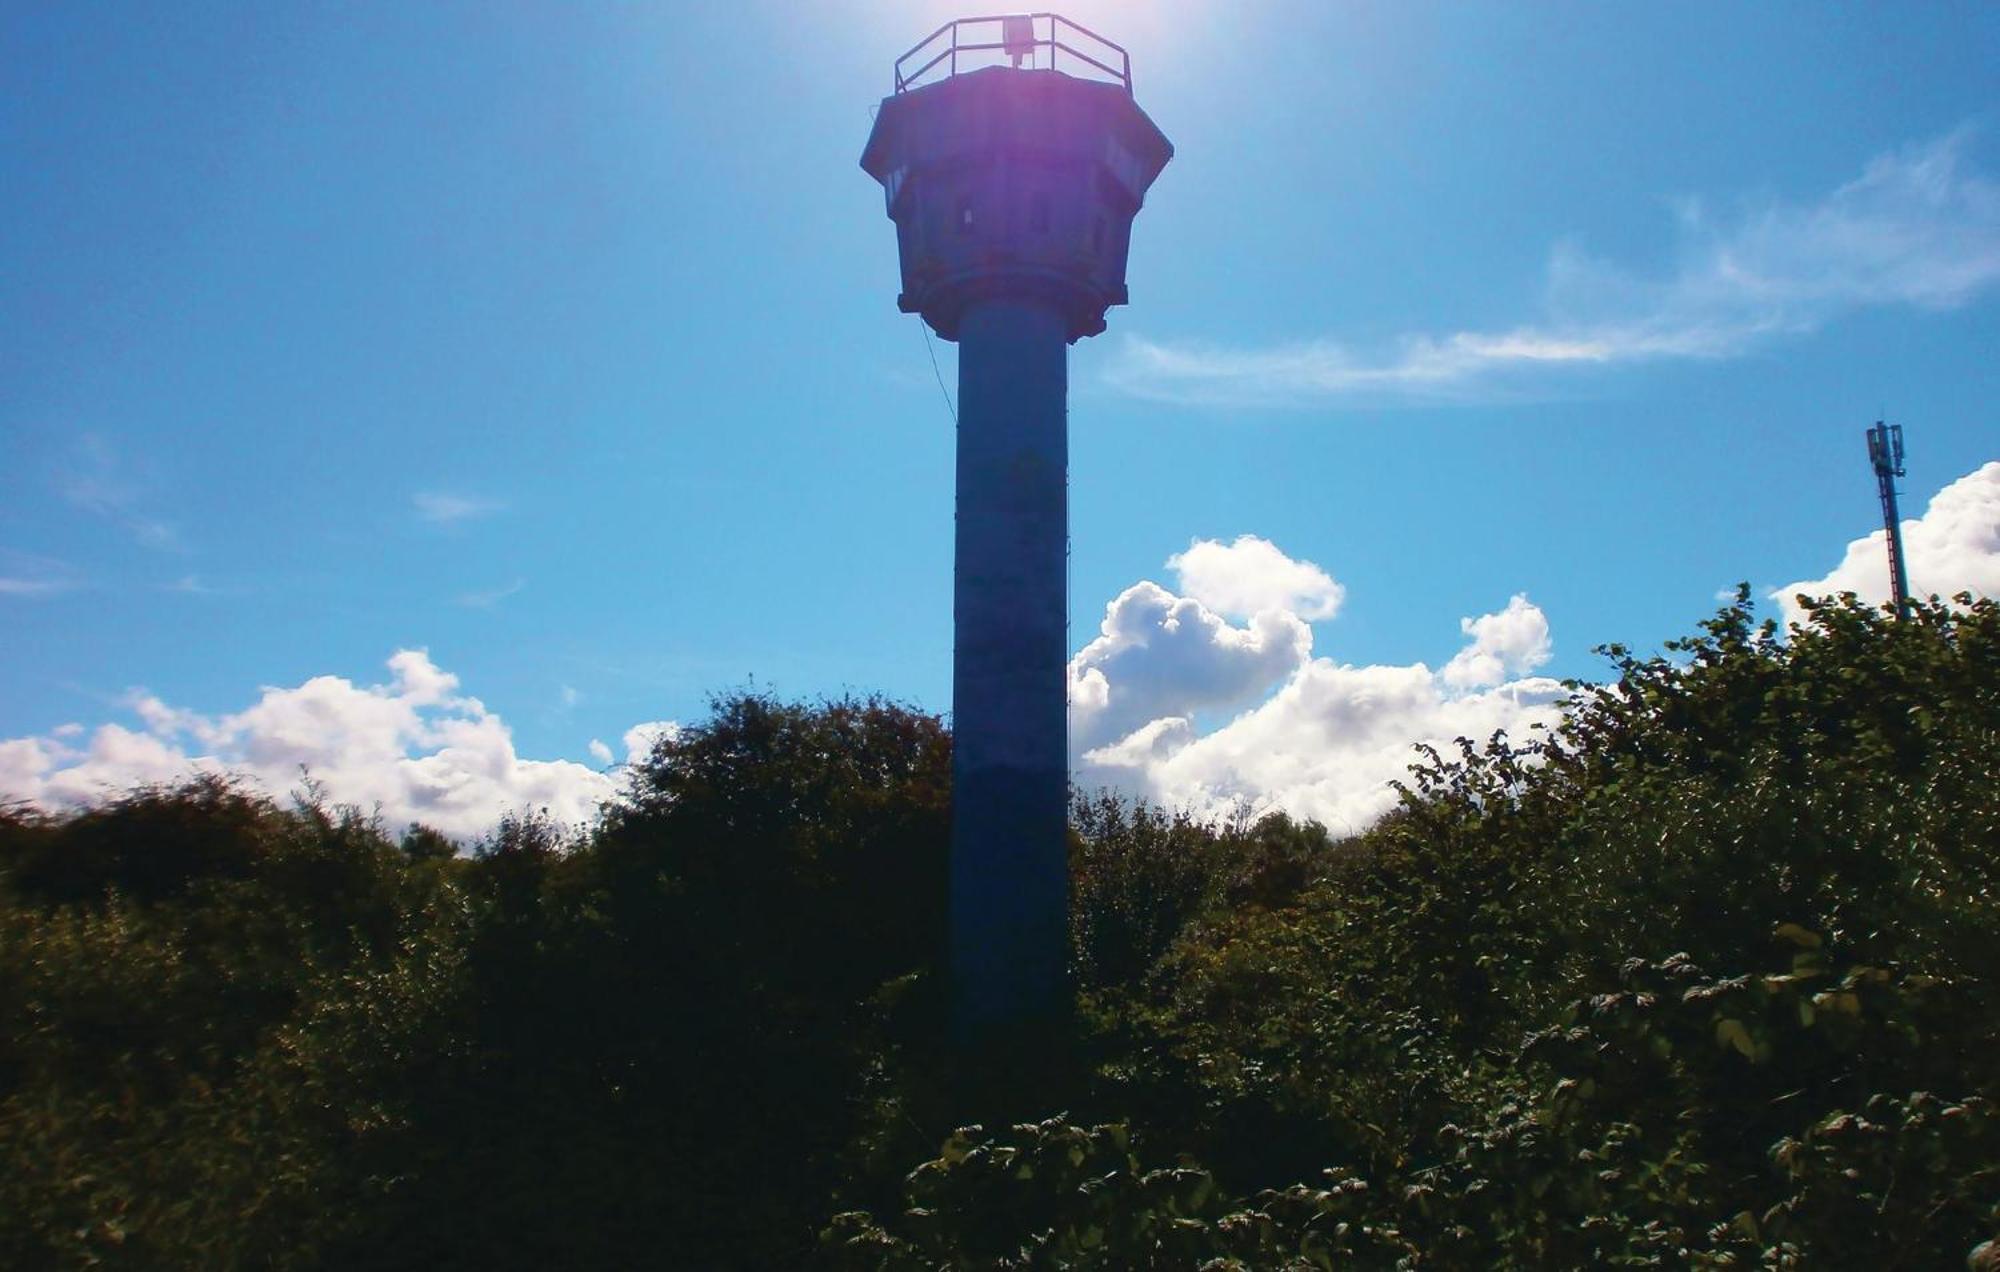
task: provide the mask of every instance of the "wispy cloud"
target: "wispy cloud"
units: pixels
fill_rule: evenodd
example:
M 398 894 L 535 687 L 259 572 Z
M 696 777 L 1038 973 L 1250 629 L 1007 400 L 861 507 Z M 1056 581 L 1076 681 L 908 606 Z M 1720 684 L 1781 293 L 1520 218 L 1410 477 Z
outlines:
M 1156 400 L 1222 405 L 1300 405 L 1347 400 L 1450 403 L 1546 390 L 1551 373 L 1659 360 L 1737 358 L 1779 337 L 1805 335 L 1859 309 L 1889 305 L 1949 311 L 2000 285 L 2000 182 L 1975 168 L 1968 154 L 1974 132 L 1966 126 L 1940 138 L 1876 157 L 1852 180 L 1812 202 L 1741 201 L 1720 213 L 1691 198 L 1676 206 L 1677 267 L 1649 278 L 1561 243 L 1550 254 L 1540 318 L 1505 330 L 1409 334 L 1375 349 L 1322 338 L 1257 349 L 1129 337 L 1106 375 L 1115 388 Z
M 413 503 L 418 514 L 424 520 L 438 524 L 453 524 L 493 514 L 504 509 L 505 505 L 500 501 L 487 498 L 443 491 L 423 491 L 413 495 Z
M 38 597 L 51 595 L 73 590 L 76 584 L 69 580 L 22 578 L 0 575 L 0 596 Z
M 67 563 L 38 555 L 0 548 L 0 597 L 41 598 L 76 590 L 81 584 L 74 571 Z
M 184 546 L 177 526 L 149 513 L 143 507 L 147 483 L 134 475 L 132 463 L 101 435 L 86 433 L 80 436 L 71 454 L 55 473 L 55 488 L 62 497 L 77 508 L 120 525 L 142 546 L 163 551 L 181 551 Z
M 488 590 L 467 592 L 456 598 L 458 605 L 475 608 L 492 608 L 501 601 L 521 591 L 526 585 L 525 579 L 518 578 L 503 586 Z
M 188 574 L 160 586 L 161 591 L 181 595 L 201 597 L 213 597 L 237 594 L 238 589 L 231 587 L 221 587 L 208 583 L 196 574 Z

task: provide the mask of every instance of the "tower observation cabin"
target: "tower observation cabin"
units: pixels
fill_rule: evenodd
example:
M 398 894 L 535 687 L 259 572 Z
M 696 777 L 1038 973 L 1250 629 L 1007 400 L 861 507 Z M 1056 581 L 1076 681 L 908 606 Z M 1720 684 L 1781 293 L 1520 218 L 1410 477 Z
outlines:
M 1105 330 L 1104 310 L 1127 301 L 1126 264 L 1132 222 L 1148 189 L 1173 154 L 1173 147 L 1134 100 L 1130 59 L 1125 50 L 1056 14 L 958 19 L 942 27 L 896 62 L 894 93 L 883 101 L 860 163 L 883 187 L 888 215 L 896 224 L 902 280 L 899 308 L 921 315 L 942 338 L 956 341 L 966 306 L 997 293 L 1032 294 L 1064 312 L 1070 342 Z
M 901 284 L 898 306 L 959 347 L 955 545 L 953 705 L 954 753 L 950 920 L 953 997 L 961 1036 L 978 1037 L 1064 1017 L 1067 937 L 1067 345 L 1104 330 L 1107 309 L 1127 302 L 1126 271 L 1132 221 L 1174 149 L 1134 100 L 1130 58 L 1123 49 L 1056 14 L 964 18 L 944 25 L 896 62 L 893 92 L 880 105 L 860 163 L 881 185 L 897 238 Z

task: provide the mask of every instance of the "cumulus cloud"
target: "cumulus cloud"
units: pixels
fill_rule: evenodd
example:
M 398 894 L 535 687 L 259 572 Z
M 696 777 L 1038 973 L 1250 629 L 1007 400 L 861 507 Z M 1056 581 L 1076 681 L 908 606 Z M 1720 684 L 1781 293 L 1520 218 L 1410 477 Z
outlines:
M 1164 717 L 1235 706 L 1268 692 L 1270 686 L 1302 665 L 1311 650 L 1311 631 L 1295 613 L 1266 608 L 1238 627 L 1193 597 L 1177 596 L 1148 580 L 1130 586 L 1107 606 L 1099 636 L 1078 652 L 1069 665 L 1072 741 L 1080 750 L 1117 740 L 1142 725 Z
M 1454 689 L 1489 687 L 1546 663 L 1552 651 L 1547 617 L 1522 594 L 1513 595 L 1504 611 L 1461 620 L 1461 630 L 1472 641 L 1446 664 L 1441 673 L 1444 684 Z
M 1922 517 L 1904 520 L 1901 525 L 1911 592 L 1918 597 L 1954 595 L 1963 591 L 1986 597 L 2000 597 L 2000 461 L 1991 462 L 1946 486 L 1933 497 Z M 1795 599 L 1800 594 L 1818 597 L 1850 591 L 1866 602 L 1880 604 L 1890 601 L 1886 531 L 1878 530 L 1849 543 L 1841 562 L 1822 578 L 1797 581 L 1772 591 L 1788 623 L 1799 622 L 1803 615 Z
M 1263 539 L 1257 547 L 1243 557 L 1265 579 L 1316 579 L 1315 585 L 1262 588 L 1248 604 L 1236 592 L 1211 593 L 1212 600 L 1254 616 L 1240 627 L 1194 596 L 1178 596 L 1151 582 L 1135 583 L 1110 604 L 1100 633 L 1070 664 L 1071 724 L 1076 779 L 1084 786 L 1106 785 L 1210 817 L 1280 810 L 1346 831 L 1366 826 L 1396 804 L 1392 781 L 1406 779 L 1419 742 L 1447 749 L 1460 736 L 1483 739 L 1501 728 L 1516 736 L 1557 721 L 1566 692 L 1557 681 L 1526 675 L 1550 658 L 1547 618 L 1525 595 L 1515 595 L 1502 610 L 1460 620 L 1466 645 L 1439 670 L 1422 664 L 1353 666 L 1312 655 L 1313 634 L 1300 611 L 1262 603 L 1277 595 L 1316 612 L 1330 612 L 1341 600 L 1337 584 L 1315 565 L 1294 561 Z M 1238 714 L 1204 733 L 1197 713 L 1234 707 Z
M 661 739 L 673 739 L 679 737 L 680 727 L 676 721 L 655 721 L 634 725 L 623 734 L 621 740 L 626 749 L 626 764 L 634 766 L 644 763 Z
M 1329 619 L 1335 615 L 1345 595 L 1344 588 L 1314 563 L 1291 559 L 1266 540 L 1246 533 L 1228 545 L 1215 540 L 1194 540 L 1186 550 L 1168 558 L 1167 567 L 1175 571 L 1181 592 L 1224 616 L 1247 617 L 1268 609 L 1287 610 L 1306 621 Z
M 1718 210 L 1691 198 L 1677 205 L 1676 268 L 1650 277 L 1562 244 L 1549 255 L 1541 318 L 1501 331 L 1408 334 L 1380 349 L 1359 349 L 1335 340 L 1305 340 L 1257 350 L 1129 337 L 1107 374 L 1115 387 L 1155 400 L 1227 405 L 1296 405 L 1348 400 L 1446 402 L 1507 396 L 1544 383 L 1549 372 L 1672 358 L 1724 358 L 1742 355 L 1775 338 L 1807 334 L 1859 309 L 1886 306 L 1944 310 L 1962 306 L 2000 285 L 2000 181 L 1973 166 L 1973 129 L 1964 129 L 1873 158 L 1854 179 L 1813 201 L 1746 200 Z
M 53 739 L 28 737 L 0 741 L 0 804 L 18 801 L 34 802 L 30 793 L 38 790 L 45 774 L 57 765 L 57 757 L 53 750 Z
M 391 829 L 418 820 L 465 839 L 490 830 L 502 814 L 524 808 L 544 809 L 563 823 L 587 823 L 616 788 L 615 778 L 575 762 L 524 759 L 516 752 L 508 725 L 475 698 L 461 694 L 458 677 L 437 666 L 423 649 L 404 649 L 388 659 L 389 682 L 368 687 L 328 674 L 289 688 L 265 687 L 255 703 L 236 713 L 210 716 L 175 706 L 136 690 L 127 703 L 141 728 L 108 722 L 87 734 L 69 725 L 45 735 L 0 742 L 0 797 L 54 807 L 84 805 L 143 783 L 173 781 L 199 771 L 246 775 L 275 795 L 296 788 L 303 765 L 333 800 L 379 811 Z
M 1279 810 L 1344 831 L 1360 830 L 1396 806 L 1392 781 L 1407 780 L 1419 742 L 1447 750 L 1459 736 L 1482 740 L 1498 729 L 1517 737 L 1558 720 L 1566 690 L 1554 679 L 1526 678 L 1471 692 L 1456 691 L 1425 664 L 1350 666 L 1319 657 L 1300 669 L 1268 700 L 1212 732 L 1196 737 L 1187 720 L 1156 721 L 1115 745 L 1085 755 L 1084 773 L 1206 816 Z
M 593 738 L 588 744 L 589 753 L 601 764 L 608 765 L 612 763 L 615 757 L 610 747 L 599 739 Z

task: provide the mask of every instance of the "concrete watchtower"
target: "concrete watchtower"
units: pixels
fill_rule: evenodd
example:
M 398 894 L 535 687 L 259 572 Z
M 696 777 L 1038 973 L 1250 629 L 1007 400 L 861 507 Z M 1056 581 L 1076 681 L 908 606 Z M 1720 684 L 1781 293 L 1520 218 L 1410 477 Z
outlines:
M 955 557 L 954 788 L 951 875 L 952 972 L 959 1027 L 971 1034 L 1058 1017 L 1066 1009 L 1067 887 L 1067 344 L 1105 330 L 1105 310 L 1127 300 L 1125 277 L 1130 226 L 1148 188 L 1172 155 L 1172 145 L 1133 100 L 1129 58 L 1123 49 L 1053 14 L 949 22 L 896 63 L 896 92 L 883 101 L 860 163 L 883 187 L 900 246 L 902 311 L 918 313 L 940 337 L 960 343 Z

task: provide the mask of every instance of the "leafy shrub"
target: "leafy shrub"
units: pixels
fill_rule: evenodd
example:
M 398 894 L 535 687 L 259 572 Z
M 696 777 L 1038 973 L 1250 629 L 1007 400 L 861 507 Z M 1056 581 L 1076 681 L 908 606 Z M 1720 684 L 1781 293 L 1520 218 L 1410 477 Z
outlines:
M 1230 869 L 1141 862 L 1133 911 L 1122 974 L 1097 978 L 1085 1002 L 1097 1049 L 1090 1112 L 1215 1183 L 1203 1213 L 1161 1212 L 1191 1244 L 1173 1251 L 1151 1237 L 1076 1264 L 1314 1261 L 1267 1202 L 1328 1167 L 1344 1182 L 1338 1221 L 1368 1239 L 1342 1256 L 1362 1264 L 1521 1267 L 1627 1264 L 1920 1267 L 1954 1263 L 1996 1231 L 2000 1177 L 1991 1113 L 2000 1091 L 2000 768 L 2000 606 L 1968 597 L 1916 607 L 1906 620 L 1847 601 L 1815 603 L 1787 641 L 1753 621 L 1744 597 L 1658 658 L 1611 648 L 1615 680 L 1579 687 L 1568 721 L 1550 734 L 1459 745 L 1418 765 L 1398 813 L 1357 840 L 1313 853 L 1277 905 L 1249 905 L 1218 882 Z M 827 1249 L 959 1266 L 1056 1266 L 1104 1221 L 1095 1187 L 1027 1202 L 1004 1193 L 1043 1185 L 994 1173 L 1003 1146 L 1030 1155 L 1079 1131 L 1015 1132 L 968 1168 L 951 1148 L 912 1179 L 901 1209 L 841 1218 Z M 940 1172 L 959 1181 L 945 1206 L 917 1186 Z M 1244 1254 L 1245 1222 L 1277 1243 Z M 1127 1192 L 1119 1216 L 1153 1214 Z M 1191 860 L 1215 861 L 1227 831 Z
M 0 887 L 0 1263 L 11 1267 L 292 1265 L 312 1262 L 366 1204 L 371 1153 L 407 1119 L 421 1057 L 442 1045 L 464 942 L 464 911 L 432 880 L 402 874 L 399 856 L 365 820 L 309 804 L 287 811 L 209 778 L 180 787 L 150 788 L 70 819 L 40 819 L 6 845 L 6 876 L 26 880 L 25 897 Z
M 1079 1034 L 1026 1081 L 999 1088 L 959 1080 L 991 1059 L 953 1049 L 936 1008 L 951 752 L 941 721 L 873 698 L 801 705 L 739 693 L 654 751 L 598 825 L 576 831 L 530 813 L 507 818 L 469 853 L 419 826 L 393 842 L 368 819 L 308 797 L 284 809 L 219 779 L 134 792 L 75 816 L 0 811 L 0 1266 L 572 1266 L 1147 1267 L 1950 1266 L 2000 1234 L 2000 608 L 1963 598 L 1897 619 L 1851 602 L 1818 603 L 1787 641 L 1736 604 L 1655 659 L 1612 648 L 1613 681 L 1580 687 L 1561 729 L 1422 755 L 1396 813 L 1353 840 L 1277 817 L 1219 828 L 1102 798 L 1078 804 L 1072 854 Z

